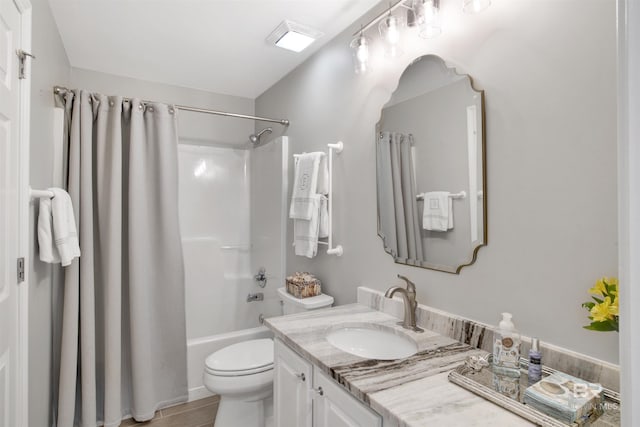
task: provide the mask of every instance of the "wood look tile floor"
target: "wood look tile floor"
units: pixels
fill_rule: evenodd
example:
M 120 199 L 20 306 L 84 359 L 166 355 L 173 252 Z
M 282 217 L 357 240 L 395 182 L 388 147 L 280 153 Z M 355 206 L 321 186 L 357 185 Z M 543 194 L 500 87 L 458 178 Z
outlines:
M 218 395 L 158 410 L 155 416 L 152 420 L 144 422 L 137 422 L 132 419 L 124 420 L 120 427 L 213 427 L 220 399 Z

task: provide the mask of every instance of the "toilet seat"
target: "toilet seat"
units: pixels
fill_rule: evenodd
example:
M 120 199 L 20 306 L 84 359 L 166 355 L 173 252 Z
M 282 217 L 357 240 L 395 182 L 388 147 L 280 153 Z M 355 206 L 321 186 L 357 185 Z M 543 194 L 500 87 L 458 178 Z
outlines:
M 273 369 L 273 360 L 274 362 L 273 350 L 274 346 L 272 338 L 264 339 L 250 340 L 234 344 L 217 351 L 208 356 L 205 362 L 205 372 L 211 375 L 219 376 L 232 377 L 251 375 L 267 371 Z

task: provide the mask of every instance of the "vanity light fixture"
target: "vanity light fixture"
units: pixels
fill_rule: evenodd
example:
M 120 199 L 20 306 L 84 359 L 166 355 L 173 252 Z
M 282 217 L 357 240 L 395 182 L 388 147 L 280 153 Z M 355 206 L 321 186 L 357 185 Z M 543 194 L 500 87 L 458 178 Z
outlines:
M 491 4 L 491 0 L 463 0 L 463 12 L 470 14 L 476 14 L 488 8 Z
M 369 51 L 370 41 L 361 31 L 357 38 L 353 39 L 350 45 L 354 59 L 355 73 L 360 74 L 366 73 L 370 69 L 369 62 Z
M 406 8 L 406 26 L 412 28 L 417 27 L 419 36 L 426 39 L 432 39 L 442 34 L 441 9 L 441 0 L 398 0 L 394 3 L 390 4 L 389 8 L 375 17 L 354 34 L 355 38 L 350 45 L 354 58 L 355 72 L 359 74 L 367 70 L 370 57 L 370 50 L 371 40 L 363 36 L 367 31 L 378 23 L 379 32 L 384 41 L 386 57 L 396 57 L 401 55 L 402 51 L 400 46 L 403 35 L 404 18 L 392 13 L 400 7 Z M 462 0 L 464 13 L 473 14 L 478 13 L 490 6 L 492 0 Z
M 296 52 L 301 52 L 316 40 L 324 35 L 323 33 L 302 24 L 297 23 L 287 20 L 283 20 L 273 31 L 267 38 L 267 42 L 272 43 L 279 47 Z

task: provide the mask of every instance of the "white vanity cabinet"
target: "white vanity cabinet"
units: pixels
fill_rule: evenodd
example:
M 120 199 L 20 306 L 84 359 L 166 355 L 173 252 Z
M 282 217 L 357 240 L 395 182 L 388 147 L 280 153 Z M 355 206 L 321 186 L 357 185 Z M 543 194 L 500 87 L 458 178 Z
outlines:
M 311 386 L 313 370 L 311 364 L 302 358 L 278 339 L 274 339 L 274 418 L 276 427 L 312 427 L 312 403 Z
M 321 370 L 304 359 L 288 347 L 277 338 L 275 342 L 274 365 L 274 414 L 276 427 L 382 427 L 382 417 L 361 403 Z

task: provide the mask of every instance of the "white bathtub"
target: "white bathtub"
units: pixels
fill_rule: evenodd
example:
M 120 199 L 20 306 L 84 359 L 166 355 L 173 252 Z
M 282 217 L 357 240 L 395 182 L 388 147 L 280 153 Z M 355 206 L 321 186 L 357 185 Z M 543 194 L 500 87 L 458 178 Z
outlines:
M 212 395 L 203 385 L 203 376 L 205 359 L 212 353 L 229 345 L 247 340 L 263 338 L 272 338 L 273 334 L 264 326 L 259 326 L 254 328 L 246 329 L 233 332 L 192 339 L 188 340 L 187 345 L 188 377 L 189 401 L 197 400 Z

